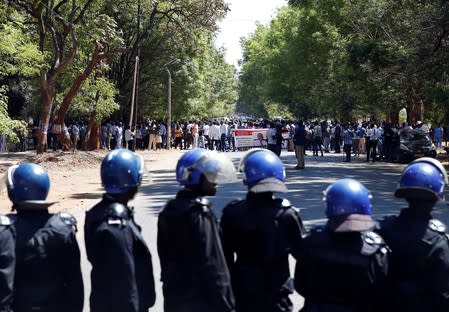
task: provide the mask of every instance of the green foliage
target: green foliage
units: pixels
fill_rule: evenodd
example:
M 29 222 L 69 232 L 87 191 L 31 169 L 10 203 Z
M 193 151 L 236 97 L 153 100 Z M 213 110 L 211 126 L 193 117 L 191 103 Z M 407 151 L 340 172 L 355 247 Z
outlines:
M 108 79 L 102 77 L 95 79 L 89 79 L 85 81 L 81 89 L 71 105 L 70 114 L 71 117 L 85 118 L 89 116 L 92 112 L 96 112 L 96 121 L 100 122 L 111 115 L 115 111 L 120 108 L 114 99 L 117 94 L 117 91 L 115 87 Z
M 281 10 L 269 26 L 259 26 L 253 34 L 243 40 L 244 60 L 241 78 L 241 99 L 243 111 L 264 116 L 272 103 L 285 107 L 297 117 L 362 118 L 388 119 L 405 106 L 413 110 L 422 102 L 433 109 L 425 109 L 423 118 L 434 119 L 448 118 L 446 111 L 447 103 L 445 87 L 449 61 L 449 5 L 444 1 L 433 1 L 359 0 L 355 1 L 335 0 L 297 1 L 292 0 L 289 7 Z
M 18 76 L 22 77 L 26 79 L 37 75 L 42 67 L 44 58 L 27 34 L 27 27 L 25 23 L 25 18 L 16 11 L 5 4 L 0 4 L 0 36 L 2 44 L 0 46 L 0 134 L 6 135 L 14 142 L 18 142 L 18 138 L 16 132 L 20 130 L 24 133 L 27 133 L 26 122 L 11 119 L 7 111 L 8 103 L 8 98 L 7 96 L 9 88 L 7 81 L 9 77 Z
M 20 142 L 16 132 L 20 131 L 23 133 L 27 134 L 28 132 L 25 121 L 15 120 L 11 119 L 8 115 L 7 108 L 7 104 L 6 87 L 0 87 L 0 135 L 6 135 L 12 142 L 16 143 Z

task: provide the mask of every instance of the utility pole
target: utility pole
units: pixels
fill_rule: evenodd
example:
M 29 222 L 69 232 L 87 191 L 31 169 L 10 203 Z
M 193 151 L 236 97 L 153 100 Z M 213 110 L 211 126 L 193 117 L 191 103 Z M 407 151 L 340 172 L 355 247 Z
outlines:
M 141 4 L 140 0 L 138 1 L 137 16 L 137 53 L 135 61 L 134 77 L 131 104 L 130 112 L 129 127 L 132 128 L 133 123 L 137 126 L 137 117 L 138 91 L 139 69 L 140 47 L 140 26 Z
M 168 113 L 167 124 L 167 140 L 166 138 L 167 145 L 167 149 L 171 149 L 171 118 L 172 120 L 171 111 L 171 75 L 170 71 L 168 67 L 175 64 L 179 63 L 181 61 L 178 59 L 173 59 L 164 65 L 164 67 L 168 74 L 168 94 L 167 109 Z

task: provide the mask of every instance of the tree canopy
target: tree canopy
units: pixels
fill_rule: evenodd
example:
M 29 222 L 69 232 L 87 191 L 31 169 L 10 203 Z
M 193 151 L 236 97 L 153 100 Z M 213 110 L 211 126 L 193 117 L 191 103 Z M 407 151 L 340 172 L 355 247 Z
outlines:
M 422 118 L 437 122 L 448 122 L 447 88 L 449 9 L 448 1 L 430 1 L 362 0 L 354 1 L 340 0 L 292 1 L 289 6 L 281 10 L 269 25 L 259 26 L 253 34 L 243 40 L 244 57 L 241 75 L 241 106 L 250 113 L 269 115 L 265 107 L 271 103 L 287 107 L 290 113 L 303 118 L 322 116 L 341 118 L 370 118 L 397 121 L 397 114 L 401 108 L 406 107 L 411 121 Z
M 134 86 L 134 69 L 138 68 L 136 98 L 139 120 L 167 118 L 166 102 L 167 98 L 167 76 L 163 65 L 173 59 L 181 59 L 178 65 L 171 67 L 173 84 L 173 113 L 175 117 L 189 118 L 207 116 L 212 112 L 221 115 L 232 112 L 237 99 L 235 69 L 224 62 L 224 53 L 212 44 L 218 21 L 224 17 L 229 7 L 221 0 L 208 0 L 146 1 L 142 0 L 122 1 L 92 0 L 55 2 L 50 0 L 36 2 L 20 0 L 10 0 L 0 8 L 0 28 L 11 33 L 9 39 L 22 43 L 16 45 L 7 41 L 2 50 L 10 59 L 17 56 L 18 63 L 10 62 L 7 57 L 0 60 L 0 72 L 5 78 L 2 85 L 7 89 L 12 90 L 6 81 L 15 74 L 21 83 L 31 87 L 24 89 L 15 88 L 16 98 L 27 99 L 34 103 L 33 110 L 19 112 L 16 116 L 24 118 L 32 114 L 38 125 L 38 153 L 46 151 L 46 135 L 52 124 L 64 126 L 67 119 L 84 118 L 98 121 L 107 118 L 119 119 L 127 123 L 129 118 Z M 69 142 L 66 129 L 60 133 L 61 140 L 69 146 Z M 20 105 L 29 106 L 28 102 L 22 100 Z M 7 50 L 11 45 L 16 51 Z M 14 69 L 6 68 L 12 64 Z

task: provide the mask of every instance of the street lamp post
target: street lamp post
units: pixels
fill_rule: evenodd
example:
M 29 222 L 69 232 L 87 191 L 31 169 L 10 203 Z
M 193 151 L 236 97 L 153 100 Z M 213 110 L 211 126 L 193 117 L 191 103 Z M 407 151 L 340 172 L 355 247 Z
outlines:
M 168 74 L 168 95 L 167 108 L 168 112 L 167 123 L 167 137 L 166 139 L 167 149 L 171 149 L 171 124 L 172 120 L 171 111 L 171 74 L 169 68 L 169 66 L 179 63 L 181 61 L 178 59 L 173 59 L 164 65 L 164 67 Z

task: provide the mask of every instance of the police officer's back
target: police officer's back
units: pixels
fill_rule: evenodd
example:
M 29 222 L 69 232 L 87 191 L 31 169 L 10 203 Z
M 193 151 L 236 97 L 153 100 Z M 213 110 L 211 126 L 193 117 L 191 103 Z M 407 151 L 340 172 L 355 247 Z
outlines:
M 24 311 L 78 311 L 82 311 L 84 294 L 80 262 L 80 253 L 75 234 L 76 230 L 76 219 L 68 213 L 50 214 L 47 208 L 54 203 L 46 200 L 50 185 L 50 181 L 47 173 L 41 166 L 30 163 L 9 167 L 7 184 L 9 197 L 17 214 L 9 216 L 15 220 L 14 224 L 16 232 L 16 264 L 14 284 L 14 295 L 13 310 L 19 312 Z
M 14 277 L 15 263 L 15 230 L 13 225 L 13 221 L 9 216 L 0 215 L 0 312 L 6 312 L 11 311 L 12 306 Z M 7 181 L 8 176 L 6 172 L 4 179 L 0 180 L 0 191 L 7 187 L 3 183 Z
M 379 222 L 378 230 L 392 250 L 390 261 L 390 275 L 393 282 L 394 300 L 392 307 L 392 311 L 449 311 L 449 242 L 446 227 L 443 223 L 432 216 L 431 211 L 436 202 L 444 198 L 443 192 L 447 179 L 446 169 L 436 160 L 431 158 L 421 158 L 409 164 L 403 171 L 399 186 L 395 192 L 395 196 L 407 200 L 409 206 L 401 211 L 399 215 L 386 217 Z
M 292 207 L 288 200 L 274 197 L 273 192 L 288 192 L 285 183 L 285 172 L 281 160 L 272 151 L 257 149 L 253 149 L 246 154 L 241 163 L 241 169 L 244 175 L 244 182 L 249 189 L 245 200 L 233 201 L 224 208 L 222 218 L 220 223 L 223 231 L 223 245 L 227 262 L 230 269 L 234 292 L 236 297 L 236 311 L 291 311 L 292 304 L 288 297 L 293 291 L 293 285 L 290 277 L 288 257 L 290 253 L 296 258 L 300 241 L 304 232 L 304 228 L 297 209 Z
M 159 214 L 158 225 L 158 250 L 161 266 L 161 279 L 163 284 L 164 304 L 164 311 L 189 312 L 234 311 L 234 299 L 231 287 L 230 276 L 223 253 L 219 233 L 219 227 L 209 201 L 204 197 L 216 195 L 217 178 L 223 173 L 231 176 L 235 174 L 232 162 L 222 154 L 199 148 L 188 151 L 178 161 L 176 169 L 176 180 L 185 187 L 177 193 L 176 198 L 168 201 Z
M 140 312 L 147 311 L 155 303 L 155 293 L 152 262 L 150 251 L 142 236 L 140 228 L 134 221 L 132 208 L 127 206 L 128 201 L 134 197 L 140 185 L 143 173 L 143 161 L 139 155 L 126 149 L 117 149 L 107 154 L 103 160 L 101 167 L 101 180 L 106 192 L 101 201 L 86 213 L 85 228 L 85 245 L 88 259 L 92 265 L 91 280 L 90 311 L 95 312 L 108 312 L 112 311 L 123 312 Z
M 371 205 L 369 192 L 361 183 L 352 179 L 341 179 L 327 188 L 325 192 L 327 222 L 325 226 L 314 228 L 304 240 L 300 249 L 295 271 L 295 288 L 305 299 L 304 306 L 301 311 L 382 311 L 389 292 L 387 276 L 388 260 L 388 250 L 382 238 L 371 230 L 374 226 L 371 216 Z

